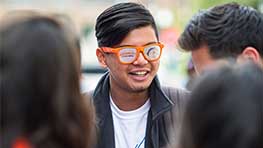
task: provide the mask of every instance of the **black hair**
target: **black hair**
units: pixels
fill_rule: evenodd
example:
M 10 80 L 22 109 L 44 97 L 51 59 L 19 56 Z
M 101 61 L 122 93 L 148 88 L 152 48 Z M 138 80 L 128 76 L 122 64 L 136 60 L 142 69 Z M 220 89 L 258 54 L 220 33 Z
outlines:
M 224 66 L 214 71 L 205 72 L 196 83 L 193 89 L 189 102 L 187 103 L 181 130 L 179 136 L 179 147 L 182 148 L 250 148 L 256 148 L 263 147 L 263 139 L 262 135 L 263 131 L 263 123 L 262 125 L 263 117 L 263 70 L 258 65 L 251 63 L 236 66 L 230 65 Z
M 135 29 L 142 27 L 148 26 L 148 25 L 152 26 L 155 32 L 157 38 L 158 40 L 158 34 L 156 25 L 153 17 L 149 10 L 146 9 L 143 5 L 135 3 L 127 2 L 129 3 L 120 3 L 112 6 L 107 9 L 100 14 L 97 19 L 95 28 L 98 45 L 100 47 L 104 46 L 108 47 L 112 47 L 117 45 L 121 43 L 124 38 L 126 37 L 129 32 Z
M 192 51 L 197 49 L 203 46 L 207 46 L 211 55 L 213 58 L 236 57 L 248 46 L 256 48 L 261 56 L 263 56 L 263 17 L 262 13 L 248 6 L 243 6 L 236 3 L 229 3 L 213 7 L 207 10 L 203 10 L 198 13 L 194 16 L 192 18 L 188 24 L 179 38 L 178 43 L 181 48 L 187 51 Z

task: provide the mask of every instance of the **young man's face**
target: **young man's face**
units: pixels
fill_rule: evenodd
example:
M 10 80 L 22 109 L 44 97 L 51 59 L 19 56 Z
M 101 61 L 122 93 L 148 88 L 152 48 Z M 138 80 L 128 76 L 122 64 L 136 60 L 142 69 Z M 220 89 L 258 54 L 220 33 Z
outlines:
M 217 68 L 217 67 L 227 63 L 229 62 L 224 58 L 216 59 L 212 57 L 207 46 L 203 46 L 199 48 L 192 51 L 192 58 L 193 62 L 196 72 L 200 74 L 201 73 L 206 69 Z M 243 63 L 249 60 L 251 60 L 258 64 L 263 66 L 263 60 L 262 58 L 256 49 L 252 47 L 246 47 L 243 51 L 237 58 L 237 63 Z
M 159 60 L 151 62 L 147 61 L 143 56 L 141 52 L 138 57 L 133 63 L 129 64 L 122 64 L 119 60 L 117 55 L 115 54 L 104 54 L 105 62 L 106 66 L 109 68 L 110 72 L 110 83 L 112 88 L 115 89 L 121 89 L 127 91 L 134 92 L 138 92 L 145 91 L 150 85 L 158 70 L 159 66 Z M 131 31 L 117 47 L 129 45 L 130 46 L 143 46 L 151 43 L 155 43 L 158 41 L 153 28 L 150 26 L 145 26 L 147 27 L 142 27 Z

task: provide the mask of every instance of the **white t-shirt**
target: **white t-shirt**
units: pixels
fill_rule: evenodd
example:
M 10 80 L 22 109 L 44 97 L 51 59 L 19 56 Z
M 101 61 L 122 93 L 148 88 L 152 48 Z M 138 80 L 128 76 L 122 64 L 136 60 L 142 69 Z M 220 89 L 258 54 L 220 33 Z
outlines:
M 148 112 L 150 108 L 150 103 L 149 98 L 144 105 L 137 109 L 132 111 L 123 111 L 119 109 L 113 101 L 111 97 L 110 98 L 110 105 L 111 107 L 113 120 L 115 141 L 115 148 L 144 148 L 146 131 L 147 120 Z

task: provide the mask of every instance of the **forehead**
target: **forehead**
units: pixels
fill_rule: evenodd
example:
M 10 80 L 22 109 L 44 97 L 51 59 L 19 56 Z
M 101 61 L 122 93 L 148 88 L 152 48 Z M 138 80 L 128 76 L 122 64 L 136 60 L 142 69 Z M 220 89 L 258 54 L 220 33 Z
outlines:
M 120 46 L 127 45 L 140 46 L 145 45 L 149 43 L 156 42 L 158 41 L 156 36 L 155 31 L 152 26 L 148 25 L 150 26 L 148 26 L 137 28 L 129 32 L 127 35 L 119 45 Z

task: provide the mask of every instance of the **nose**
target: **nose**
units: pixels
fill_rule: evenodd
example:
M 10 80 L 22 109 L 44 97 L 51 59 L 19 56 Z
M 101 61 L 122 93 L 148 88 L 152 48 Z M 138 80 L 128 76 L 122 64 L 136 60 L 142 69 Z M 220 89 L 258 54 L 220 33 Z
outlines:
M 148 62 L 144 57 L 142 53 L 139 53 L 139 55 L 137 59 L 132 63 L 135 65 L 144 65 L 148 64 Z

